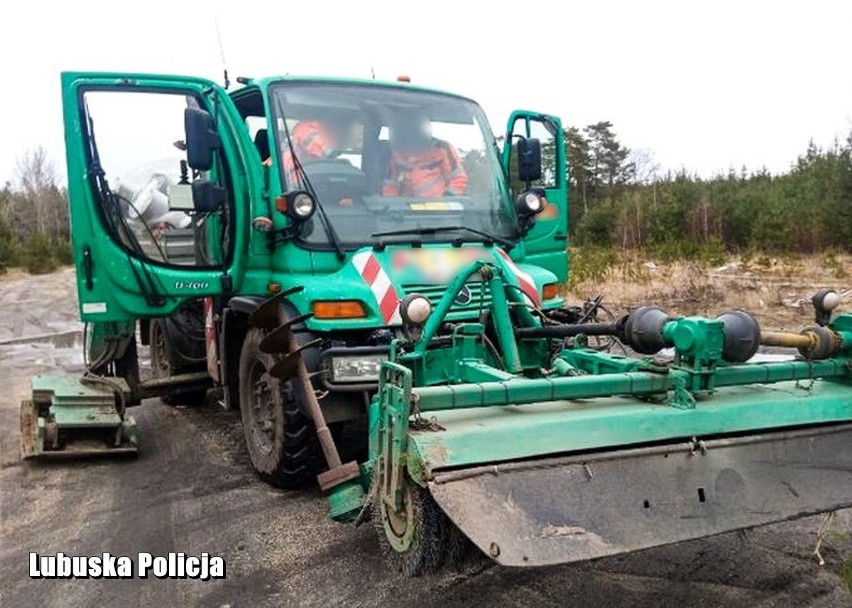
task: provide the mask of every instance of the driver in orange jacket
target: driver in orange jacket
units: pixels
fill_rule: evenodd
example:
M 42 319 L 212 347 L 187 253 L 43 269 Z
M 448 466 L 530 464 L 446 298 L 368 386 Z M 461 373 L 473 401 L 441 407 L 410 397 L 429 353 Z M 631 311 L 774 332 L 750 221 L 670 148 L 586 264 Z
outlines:
M 391 124 L 390 135 L 391 158 L 388 176 L 382 187 L 382 196 L 405 196 L 428 197 L 458 196 L 466 193 L 469 178 L 461 164 L 457 150 L 448 142 L 432 137 L 431 124 L 427 116 L 409 116 L 400 117 Z
M 296 167 L 293 156 L 294 151 L 300 164 L 309 163 L 313 161 L 331 158 L 338 148 L 338 137 L 334 130 L 319 120 L 302 120 L 289 132 L 292 143 L 292 153 L 290 147 L 285 147 L 282 157 L 283 166 L 288 183 L 292 187 L 299 183 Z

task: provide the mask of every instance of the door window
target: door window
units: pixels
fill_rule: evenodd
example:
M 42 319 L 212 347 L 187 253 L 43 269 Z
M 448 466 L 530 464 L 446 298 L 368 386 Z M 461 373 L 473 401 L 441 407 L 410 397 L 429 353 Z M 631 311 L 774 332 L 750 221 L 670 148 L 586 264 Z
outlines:
M 510 185 L 513 195 L 517 195 L 527 188 L 526 184 L 520 181 L 517 170 L 516 142 L 521 138 L 534 138 L 539 140 L 541 147 L 541 157 L 542 163 L 541 178 L 531 183 L 531 187 L 544 188 L 559 188 L 558 158 L 555 135 L 557 127 L 551 122 L 546 120 L 527 117 L 517 118 L 513 124 L 510 153 L 509 170 Z
M 103 219 L 111 236 L 130 254 L 148 261 L 169 265 L 209 267 L 221 264 L 226 237 L 225 214 L 221 211 L 200 213 L 194 210 L 191 181 L 201 176 L 187 167 L 184 137 L 184 110 L 189 106 L 198 106 L 198 99 L 180 94 L 149 91 L 107 91 L 91 90 L 84 93 L 89 160 L 89 173 Z

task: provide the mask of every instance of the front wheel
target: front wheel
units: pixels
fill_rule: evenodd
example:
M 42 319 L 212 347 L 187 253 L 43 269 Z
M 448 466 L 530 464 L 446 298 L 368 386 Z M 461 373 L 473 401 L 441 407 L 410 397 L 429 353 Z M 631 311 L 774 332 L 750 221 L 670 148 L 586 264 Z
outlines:
M 260 351 L 259 345 L 266 333 L 258 328 L 250 328 L 247 333 L 242 349 L 239 364 L 239 396 L 242 421 L 248 451 L 253 468 L 264 481 L 276 487 L 290 487 L 303 484 L 312 479 L 316 472 L 316 437 L 312 423 L 304 414 L 299 406 L 297 380 L 281 381 L 268 373 L 275 361 L 272 355 Z

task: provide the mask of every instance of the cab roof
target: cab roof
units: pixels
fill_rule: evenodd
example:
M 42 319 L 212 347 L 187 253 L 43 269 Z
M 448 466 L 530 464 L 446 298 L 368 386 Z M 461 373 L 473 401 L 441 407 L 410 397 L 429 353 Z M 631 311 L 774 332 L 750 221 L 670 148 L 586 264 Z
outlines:
M 368 86 L 397 89 L 407 91 L 415 91 L 454 97 L 477 103 L 469 97 L 438 89 L 411 84 L 407 82 L 321 76 L 307 76 L 285 75 L 247 79 L 250 81 L 243 87 L 231 91 L 231 95 L 238 95 L 245 88 L 255 86 L 265 88 L 272 84 L 287 83 L 334 84 Z

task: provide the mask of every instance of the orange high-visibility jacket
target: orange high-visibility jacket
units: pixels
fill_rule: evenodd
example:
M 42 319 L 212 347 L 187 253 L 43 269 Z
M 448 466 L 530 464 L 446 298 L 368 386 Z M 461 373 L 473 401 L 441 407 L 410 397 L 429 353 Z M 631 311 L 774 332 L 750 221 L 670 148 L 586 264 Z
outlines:
M 468 183 L 468 177 L 461 164 L 458 152 L 450 143 L 434 138 L 430 147 L 421 153 L 411 155 L 392 152 L 389 174 L 382 187 L 382 195 L 387 196 L 396 196 L 439 197 L 446 195 L 461 195 L 465 193 Z
M 294 149 L 300 162 L 304 162 L 324 158 L 333 150 L 333 137 L 326 126 L 322 122 L 315 120 L 305 120 L 298 123 L 292 130 L 290 134 Z M 282 160 L 289 186 L 295 186 L 298 182 L 293 156 L 289 148 L 285 148 L 282 155 Z

